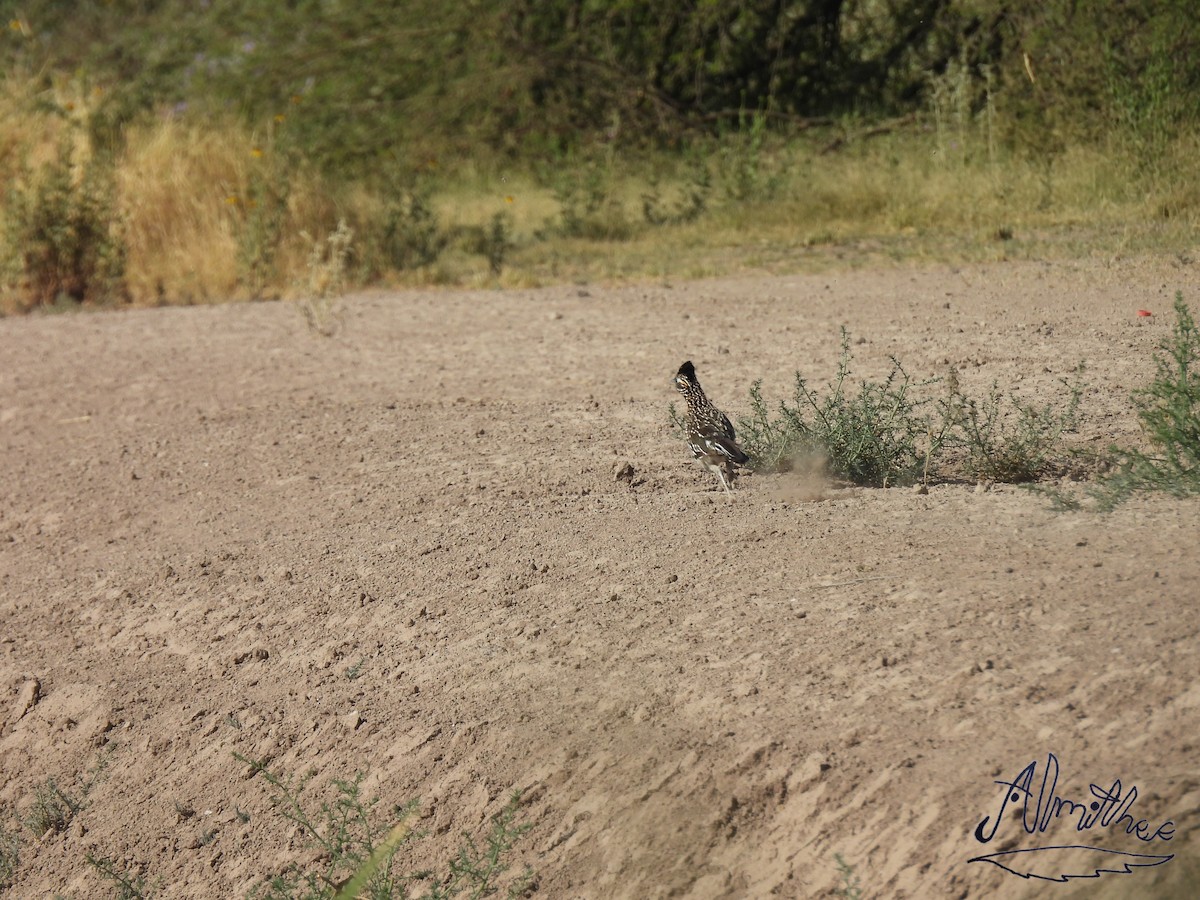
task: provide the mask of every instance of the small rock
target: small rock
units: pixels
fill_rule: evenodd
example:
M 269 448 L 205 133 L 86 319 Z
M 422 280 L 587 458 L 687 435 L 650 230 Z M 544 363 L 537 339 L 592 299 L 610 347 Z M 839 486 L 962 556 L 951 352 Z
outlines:
M 352 710 L 342 717 L 341 721 L 349 730 L 354 731 L 358 729 L 363 723 L 363 719 L 357 710 Z
M 928 495 L 928 486 L 923 483 L 914 486 L 913 493 L 919 495 Z
M 619 467 L 616 473 L 616 480 L 632 481 L 636 473 L 634 467 L 628 462 L 625 463 Z
M 675 574 L 671 574 L 666 578 L 666 583 L 670 584 L 678 582 L 678 576 Z

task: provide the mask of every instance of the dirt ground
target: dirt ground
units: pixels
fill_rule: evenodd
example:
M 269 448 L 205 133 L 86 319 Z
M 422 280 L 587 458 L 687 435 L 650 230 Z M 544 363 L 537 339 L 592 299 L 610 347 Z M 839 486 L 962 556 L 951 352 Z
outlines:
M 787 394 L 794 370 L 821 384 L 834 372 L 841 323 L 853 332 L 860 375 L 882 375 L 892 354 L 921 379 L 957 366 L 965 389 L 983 391 L 994 379 L 1033 400 L 1062 398 L 1057 379 L 1086 360 L 1083 442 L 1137 439 L 1129 391 L 1152 377 L 1151 351 L 1170 330 L 1175 290 L 1200 305 L 1200 268 L 1175 258 L 868 270 L 685 283 L 511 291 L 379 293 L 346 298 L 335 337 L 311 335 L 297 307 L 282 303 L 13 318 L 0 322 L 0 826 L 23 837 L 12 897 L 113 897 L 85 853 L 145 874 L 165 898 L 242 898 L 259 879 L 316 856 L 233 752 L 268 761 L 271 772 L 314 775 L 304 796 L 329 799 L 332 781 L 366 771 L 365 791 L 389 804 L 417 799 L 424 838 L 401 855 L 412 868 L 436 864 L 520 790 L 527 831 L 512 857 L 535 868 L 540 898 L 829 897 L 845 886 L 834 855 L 852 865 L 865 897 L 1187 896 L 1195 886 L 1200 820 L 1200 503 L 1168 498 L 1138 498 L 1111 514 L 1052 512 L 1046 500 L 1017 487 L 939 483 L 925 493 L 812 485 L 788 475 L 744 477 L 727 499 L 666 426 L 674 371 L 690 358 L 713 399 L 736 418 L 758 377 L 769 399 Z M 1086 801 L 1089 784 L 1138 786 L 1134 818 L 1175 824 L 1173 840 L 1142 843 L 1115 823 L 1080 833 L 1060 819 L 1032 837 L 1009 812 L 991 844 L 974 839 L 975 825 L 998 810 L 999 787 L 1054 752 L 1061 766 L 1057 795 Z M 1177 856 L 1172 862 L 1072 887 L 1026 881 L 971 857 L 1052 843 Z M 108 763 L 67 830 L 38 837 L 19 825 L 47 778 L 77 794 L 97 764 Z

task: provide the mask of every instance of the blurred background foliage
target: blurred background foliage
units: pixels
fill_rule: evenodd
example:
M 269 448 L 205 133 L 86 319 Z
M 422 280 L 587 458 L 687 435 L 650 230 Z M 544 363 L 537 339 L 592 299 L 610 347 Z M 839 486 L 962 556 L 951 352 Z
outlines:
M 1190 0 L 461 0 L 279 0 L 0 0 L 0 311 L 62 299 L 176 302 L 235 295 L 278 296 L 299 283 L 359 284 L 396 276 L 424 283 L 665 274 L 694 275 L 796 259 L 795 248 L 939 234 L 978 256 L 980 235 L 999 236 L 1006 256 L 1046 229 L 1194 222 L 1200 214 L 1200 21 Z M 353 245 L 326 259 L 314 251 L 335 234 L 353 235 Z M 338 259 L 337 278 L 311 270 Z
M 5 1 L 4 71 L 50 78 L 56 72 L 82 73 L 108 90 L 92 128 L 111 143 L 135 117 L 166 111 L 201 116 L 230 110 L 252 122 L 283 116 L 300 104 L 306 111 L 290 135 L 303 155 L 331 171 L 353 176 L 401 148 L 410 156 L 563 153 L 595 141 L 670 148 L 700 134 L 716 134 L 749 112 L 762 112 L 774 127 L 849 116 L 870 120 L 910 113 L 927 105 L 931 78 L 959 64 L 974 81 L 991 80 L 1005 137 L 1040 153 L 1117 133 L 1152 155 L 1200 112 L 1200 18 L 1188 0 L 695 0 L 461 0 L 378 0 L 369 4 L 342 0 L 111 0 L 107 2 Z

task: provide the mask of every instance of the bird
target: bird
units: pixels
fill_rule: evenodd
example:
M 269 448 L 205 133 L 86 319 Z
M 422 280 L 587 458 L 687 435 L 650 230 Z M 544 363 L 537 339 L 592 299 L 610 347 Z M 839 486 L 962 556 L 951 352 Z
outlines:
M 697 379 L 693 363 L 687 360 L 679 369 L 674 378 L 675 387 L 685 399 L 687 408 L 685 420 L 688 444 L 693 456 L 718 477 L 721 485 L 727 493 L 731 493 L 730 485 L 734 476 L 734 465 L 747 465 L 751 459 L 737 443 L 735 431 L 728 417 L 709 400 Z

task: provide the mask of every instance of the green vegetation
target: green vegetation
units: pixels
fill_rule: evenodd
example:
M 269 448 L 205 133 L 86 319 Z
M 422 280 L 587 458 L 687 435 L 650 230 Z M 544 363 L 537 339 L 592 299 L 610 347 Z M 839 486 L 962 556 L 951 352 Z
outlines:
M 269 7 L 246 0 L 119 0 L 82 6 L 62 0 L 31 0 L 8 10 L 0 44 L 0 215 L 4 260 L 0 307 L 9 311 L 63 304 L 200 302 L 235 297 L 311 296 L 312 243 L 345 228 L 343 288 L 371 282 L 523 285 L 565 279 L 697 276 L 744 268 L 789 269 L 904 257 L 972 259 L 1188 246 L 1199 211 L 1200 22 L 1183 0 L 1081 5 L 1071 0 L 901 0 L 895 3 L 743 0 L 720 4 L 474 0 L 461 4 L 391 0 L 367 6 L 312 0 Z
M 120 867 L 118 863 L 106 857 L 98 857 L 89 852 L 85 856 L 86 862 L 115 887 L 115 900 L 147 900 L 154 896 L 155 891 L 148 886 L 142 873 L 131 873 Z
M 110 746 L 97 760 L 81 781 L 76 792 L 61 789 L 54 778 L 48 778 L 35 789 L 35 800 L 20 818 L 22 823 L 35 839 L 39 839 L 48 833 L 60 833 L 66 830 L 73 818 L 86 809 L 89 795 L 103 775 L 111 759 L 114 748 Z
M 324 898 L 390 900 L 419 897 L 423 900 L 446 900 L 459 896 L 474 899 L 500 895 L 511 898 L 522 895 L 534 879 L 530 869 L 510 876 L 510 850 L 530 826 L 515 824 L 519 800 L 518 794 L 493 818 L 482 848 L 469 833 L 443 873 L 426 870 L 405 875 L 393 871 L 393 857 L 415 834 L 407 822 L 415 810 L 414 804 L 395 808 L 381 819 L 375 809 L 378 800 L 365 800 L 361 794 L 362 774 L 351 781 L 335 780 L 336 800 L 321 803 L 316 813 L 310 812 L 300 800 L 307 780 L 275 776 L 263 765 L 234 754 L 267 782 L 276 809 L 283 818 L 293 823 L 321 853 L 321 869 L 304 872 L 297 866 L 258 885 L 251 893 L 252 898 L 320 900 Z
M 85 806 L 84 796 L 76 797 L 60 789 L 53 778 L 49 778 L 35 789 L 35 801 L 23 818 L 23 823 L 28 831 L 37 839 L 48 833 L 60 833 L 66 830 L 71 821 Z
M 1113 467 L 1093 494 L 1103 508 L 1111 508 L 1136 492 L 1158 491 L 1181 497 L 1200 493 L 1200 370 L 1200 332 L 1181 292 L 1176 294 L 1174 306 L 1176 320 L 1170 337 L 1163 340 L 1155 357 L 1156 375 L 1150 384 L 1134 393 L 1133 398 L 1145 437 L 1150 446 L 1148 450 L 1112 448 Z
M 333 780 L 335 797 L 313 809 L 300 798 L 309 779 L 274 775 L 262 764 L 234 755 L 267 783 L 276 812 L 298 829 L 302 837 L 321 852 L 307 869 L 295 865 L 254 885 L 248 897 L 256 900 L 441 900 L 523 896 L 536 883 L 531 869 L 512 871 L 512 849 L 531 826 L 517 822 L 521 800 L 517 792 L 494 817 L 480 840 L 465 831 L 457 850 L 441 869 L 399 873 L 392 863 L 397 852 L 420 834 L 409 823 L 417 805 L 396 806 L 381 815 L 377 800 L 363 797 L 361 773 L 352 780 Z M 35 839 L 65 831 L 74 817 L 88 809 L 86 799 L 108 762 L 107 754 L 91 769 L 75 797 L 48 779 L 35 790 L 35 801 L 19 820 Z M 88 851 L 84 861 L 110 884 L 118 900 L 146 900 L 162 890 L 161 879 L 149 883 L 144 867 L 129 868 L 107 856 Z M 19 834 L 0 825 L 0 893 L 15 883 L 21 846 Z M 235 808 L 239 823 L 248 824 L 251 816 Z M 176 803 L 176 810 L 188 818 L 195 812 Z M 201 838 L 202 845 L 217 836 L 214 829 Z
M 824 391 L 811 388 L 801 373 L 796 373 L 792 399 L 779 401 L 774 412 L 763 396 L 761 379 L 750 390 L 751 416 L 739 420 L 739 436 L 757 471 L 774 472 L 817 466 L 836 478 L 865 486 L 885 487 L 939 479 L 989 480 L 1016 483 L 1033 481 L 1050 471 L 1067 468 L 1070 455 L 1060 439 L 1078 425 L 1082 382 L 1065 383 L 1066 403 L 1037 407 L 1001 392 L 996 384 L 982 401 L 964 395 L 952 369 L 943 399 L 934 398 L 929 388 L 940 383 L 937 379 L 914 383 L 899 361 L 892 359 L 890 372 L 883 381 L 861 380 L 855 388 L 850 379 L 853 360 L 848 332 L 842 328 L 840 361 L 834 378 Z M 671 417 L 678 430 L 680 417 L 672 408 Z
M 965 395 L 953 368 L 947 378 L 914 383 L 899 361 L 892 359 L 890 372 L 881 382 L 864 379 L 853 386 L 849 333 L 843 328 L 837 373 L 824 390 L 813 389 L 798 371 L 792 396 L 773 407 L 764 399 L 761 379 L 750 390 L 750 415 L 739 420 L 739 438 L 757 472 L 787 472 L 799 467 L 865 486 L 884 487 L 936 480 L 964 480 L 1028 483 L 1067 473 L 1106 469 L 1086 491 L 1100 509 L 1111 509 L 1137 492 L 1162 492 L 1178 497 L 1200 494 L 1200 329 L 1179 292 L 1174 304 L 1176 323 L 1155 357 L 1154 380 L 1131 395 L 1148 447 L 1142 448 L 1111 447 L 1102 459 L 1071 447 L 1066 438 L 1080 427 L 1084 366 L 1080 365 L 1071 379 L 1060 379 L 1063 395 L 1059 401 L 1036 405 L 1004 392 L 994 383 L 982 400 Z M 1045 488 L 1059 507 L 1080 508 L 1079 498 Z M 681 436 L 685 430 L 684 419 L 672 403 L 668 410 L 671 428 Z M 944 385 L 942 397 L 933 396 L 930 387 Z
M 75 178 L 75 137 L 66 132 L 60 140 L 53 157 L 33 172 L 23 162 L 6 203 L 3 239 L 0 249 L 9 276 L 21 280 L 21 289 L 33 304 L 50 305 L 62 295 L 76 302 L 120 297 L 124 290 L 125 253 L 120 216 L 115 204 L 111 171 L 107 162 L 95 156 L 80 165 L 81 175 Z
M 852 360 L 848 333 L 843 327 L 840 359 L 836 375 L 825 395 L 809 387 L 802 374 L 796 373 L 793 400 L 778 403 L 778 416 L 773 417 L 761 393 L 762 381 L 756 382 L 751 390 L 752 417 L 739 421 L 742 444 L 759 471 L 790 470 L 798 460 L 824 460 L 832 476 L 859 484 L 882 487 L 913 482 L 919 475 L 924 461 L 941 443 L 919 446 L 931 430 L 929 415 L 921 411 L 926 403 L 913 399 L 910 378 L 898 361 L 892 359 L 892 370 L 883 382 L 862 381 L 853 395 L 849 381 Z
M 978 401 L 964 396 L 959 388 L 956 372 L 951 373 L 949 398 L 942 403 L 943 431 L 950 446 L 965 449 L 964 466 L 967 474 L 977 479 L 1014 483 L 1033 482 L 1046 473 L 1064 468 L 1066 461 L 1061 442 L 1063 435 L 1076 431 L 1080 418 L 1079 408 L 1083 389 L 1081 364 L 1073 382 L 1060 381 L 1067 393 L 1067 400 L 1061 407 L 1048 403 L 1040 407 L 1024 402 L 1013 395 L 1005 396 L 994 382 L 985 398 Z
M 835 853 L 834 857 L 842 883 L 835 891 L 836 895 L 847 900 L 861 900 L 863 893 L 859 878 L 853 865 L 847 863 L 840 853 Z
M 0 824 L 0 891 L 6 890 L 13 882 L 20 857 L 20 841 L 18 833 L 8 831 L 4 826 Z

